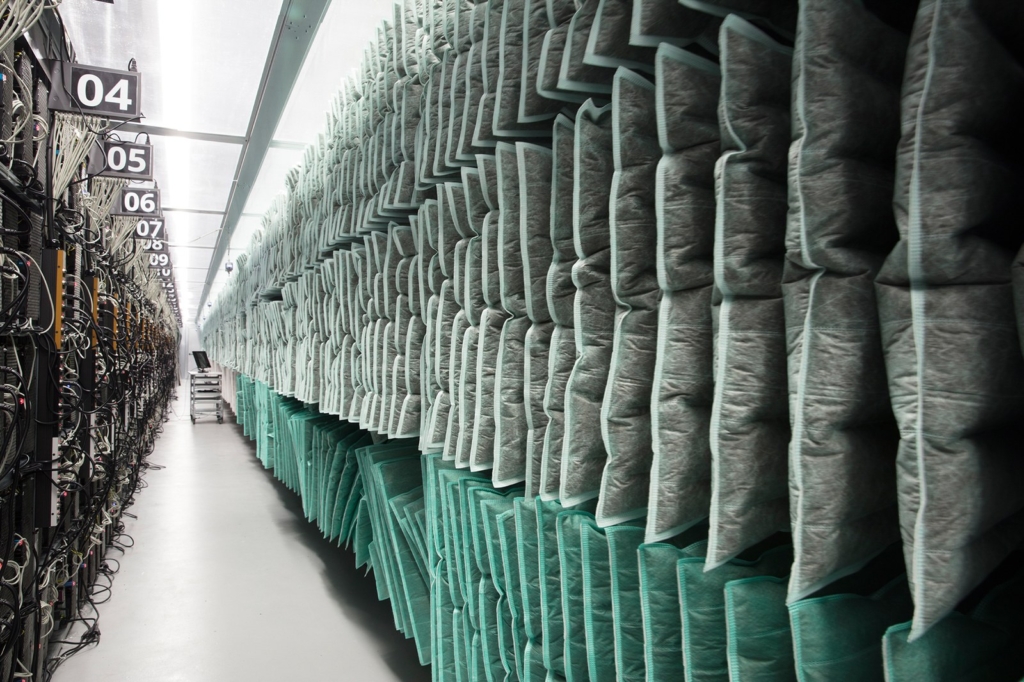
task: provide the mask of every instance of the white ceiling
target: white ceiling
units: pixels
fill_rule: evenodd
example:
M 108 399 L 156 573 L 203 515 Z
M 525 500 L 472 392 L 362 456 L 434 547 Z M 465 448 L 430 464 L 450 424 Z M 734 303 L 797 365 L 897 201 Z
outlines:
M 59 9 L 81 64 L 126 70 L 130 59 L 135 58 L 142 76 L 144 124 L 208 138 L 202 139 L 152 134 L 156 180 L 161 190 L 183 321 L 192 322 L 211 264 L 218 272 L 210 300 L 227 279 L 220 263 L 210 263 L 222 225 L 234 176 L 282 5 L 282 0 L 117 0 L 112 4 L 89 0 L 64 0 Z M 304 63 L 239 224 L 233 233 L 227 257 L 233 259 L 247 246 L 253 233 L 261 228 L 261 216 L 284 187 L 285 175 L 303 156 L 297 143 L 311 143 L 324 126 L 325 114 L 342 78 L 357 66 L 380 21 L 391 18 L 393 0 L 332 0 Z M 210 141 L 223 135 L 239 138 Z

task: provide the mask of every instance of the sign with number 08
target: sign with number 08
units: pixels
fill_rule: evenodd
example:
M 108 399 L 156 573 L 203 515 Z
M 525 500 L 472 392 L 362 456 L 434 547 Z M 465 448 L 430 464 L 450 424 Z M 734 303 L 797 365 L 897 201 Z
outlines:
M 111 212 L 111 215 L 122 215 L 159 218 L 161 214 L 160 191 L 152 188 L 128 187 L 122 189 L 120 200 L 116 210 Z

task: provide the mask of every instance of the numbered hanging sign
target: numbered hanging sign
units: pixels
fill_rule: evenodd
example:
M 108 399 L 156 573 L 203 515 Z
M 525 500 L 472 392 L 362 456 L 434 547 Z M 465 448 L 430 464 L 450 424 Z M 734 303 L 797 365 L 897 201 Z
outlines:
M 143 242 L 145 252 L 150 253 L 168 253 L 168 246 L 166 241 L 159 239 L 153 239 L 151 240 L 147 240 Z
M 142 217 L 161 218 L 160 191 L 154 188 L 138 187 L 127 187 L 122 189 L 120 200 L 111 215 L 133 216 Z
M 164 267 L 150 265 L 150 267 L 156 271 L 158 278 L 167 281 L 173 280 L 173 269 L 169 265 Z M 151 254 L 150 259 L 153 255 Z
M 154 218 L 152 219 L 140 220 L 136 227 L 134 238 L 138 239 L 147 240 L 158 239 L 166 241 L 165 221 L 161 218 Z
M 108 177 L 125 178 L 135 180 L 153 180 L 153 149 L 152 145 L 109 139 L 103 141 L 103 168 L 93 173 Z
M 137 72 L 122 71 L 57 61 L 51 69 L 52 86 L 49 101 L 50 109 L 89 115 L 93 114 L 105 117 L 131 120 L 141 117 L 141 74 Z
M 147 262 L 150 268 L 159 269 L 170 268 L 171 264 L 170 255 L 167 253 L 150 253 L 147 259 Z

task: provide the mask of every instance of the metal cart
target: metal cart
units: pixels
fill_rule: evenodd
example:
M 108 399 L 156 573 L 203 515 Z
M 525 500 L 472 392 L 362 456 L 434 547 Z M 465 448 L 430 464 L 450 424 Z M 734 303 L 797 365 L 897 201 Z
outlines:
M 197 416 L 216 415 L 217 423 L 223 423 L 222 390 L 221 373 L 208 371 L 190 371 L 190 417 L 193 425 L 196 421 Z

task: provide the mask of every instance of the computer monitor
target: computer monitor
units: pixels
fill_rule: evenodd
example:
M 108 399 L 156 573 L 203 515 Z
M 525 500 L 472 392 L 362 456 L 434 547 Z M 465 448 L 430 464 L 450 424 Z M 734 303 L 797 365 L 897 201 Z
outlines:
M 201 372 L 211 368 L 211 364 L 205 351 L 194 351 L 193 354 L 197 367 Z

